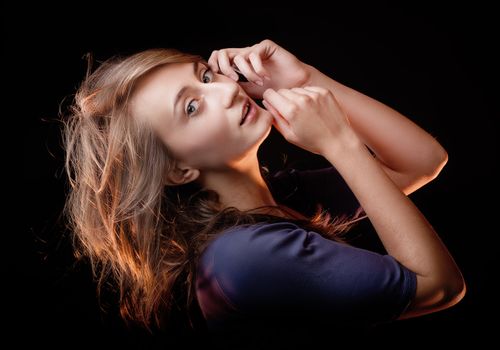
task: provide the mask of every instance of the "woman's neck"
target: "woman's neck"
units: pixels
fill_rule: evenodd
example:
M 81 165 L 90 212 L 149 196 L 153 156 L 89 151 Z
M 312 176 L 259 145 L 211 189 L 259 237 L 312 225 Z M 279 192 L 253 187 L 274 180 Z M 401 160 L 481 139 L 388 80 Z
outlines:
M 202 184 L 204 188 L 212 190 L 218 193 L 222 207 L 234 207 L 242 211 L 249 210 L 263 206 L 276 206 L 277 204 L 267 184 L 261 174 L 257 162 L 255 165 L 244 170 L 240 169 L 233 169 L 225 171 L 216 171 L 206 172 L 203 177 Z

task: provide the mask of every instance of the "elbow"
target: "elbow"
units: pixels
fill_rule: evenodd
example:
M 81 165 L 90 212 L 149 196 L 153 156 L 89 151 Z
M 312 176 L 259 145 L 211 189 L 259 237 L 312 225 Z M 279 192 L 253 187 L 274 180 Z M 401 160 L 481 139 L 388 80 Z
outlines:
M 442 148 L 436 149 L 427 156 L 422 158 L 425 159 L 417 169 L 406 173 L 399 177 L 392 176 L 390 175 L 393 180 L 406 195 L 408 195 L 427 184 L 436 179 L 448 161 L 448 153 Z
M 465 281 L 462 275 L 460 275 L 460 276 L 454 284 L 453 282 L 453 284 L 449 290 L 449 304 L 448 308 L 449 307 L 453 306 L 460 302 L 465 296 L 467 288 L 466 285 Z
M 466 284 L 460 272 L 452 278 L 441 279 L 421 277 L 422 276 L 417 275 L 417 289 L 415 297 L 406 311 L 398 319 L 403 319 L 420 316 L 436 312 L 450 308 L 459 303 L 464 298 L 466 291 Z
M 444 168 L 448 161 L 448 154 L 443 148 L 442 150 L 437 157 L 436 176 L 440 173 L 443 168 Z
M 434 180 L 441 172 L 447 163 L 448 161 L 448 154 L 444 148 L 441 148 L 431 153 L 433 154 L 427 159 L 431 159 L 430 164 L 431 164 L 428 168 L 425 175 L 429 180 Z
M 441 296 L 438 308 L 442 310 L 442 309 L 446 309 L 451 307 L 459 303 L 465 296 L 467 288 L 465 281 L 461 275 L 441 289 Z

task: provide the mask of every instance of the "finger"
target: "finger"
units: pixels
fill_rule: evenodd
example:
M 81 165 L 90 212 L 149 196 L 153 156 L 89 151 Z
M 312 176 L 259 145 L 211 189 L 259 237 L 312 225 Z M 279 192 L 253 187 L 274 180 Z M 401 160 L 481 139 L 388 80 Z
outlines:
M 256 52 L 259 57 L 260 58 L 265 60 L 272 56 L 276 51 L 278 47 L 279 46 L 270 40 L 266 39 L 261 42 L 253 46 L 254 50 L 252 51 Z
M 295 88 L 297 87 L 289 89 L 293 92 L 294 92 L 298 94 L 306 95 L 312 98 L 314 98 L 317 96 L 316 92 L 309 90 L 307 90 L 303 88 Z
M 278 112 L 282 116 L 288 121 L 287 117 L 291 112 L 294 107 L 293 106 L 292 100 L 290 100 L 284 95 L 279 93 L 274 90 L 269 88 L 265 91 L 263 95 L 263 99 L 274 107 Z
M 265 88 L 255 84 L 251 82 L 245 82 L 239 81 L 238 83 L 248 95 L 255 99 L 262 99 L 263 94 L 265 90 Z
M 253 67 L 255 72 L 260 76 L 265 78 L 266 79 L 271 80 L 270 75 L 267 71 L 263 66 L 261 58 L 257 53 L 253 52 L 251 52 L 248 57 Z
M 217 73 L 219 72 L 218 59 L 218 51 L 216 50 L 214 50 L 211 54 L 207 62 L 212 71 Z
M 292 101 L 297 102 L 304 98 L 304 95 L 306 94 L 296 92 L 289 89 L 281 89 L 277 91 L 279 93 L 286 97 L 288 100 Z
M 335 94 L 332 93 L 331 90 L 324 88 L 316 86 L 307 86 L 303 89 L 313 92 L 315 92 L 323 96 L 327 95 L 331 95 L 331 96 L 336 103 L 338 104 L 338 101 L 335 95 Z
M 270 112 L 273 117 L 273 124 L 276 128 L 282 135 L 286 135 L 290 131 L 288 122 L 284 119 L 274 107 L 268 102 L 264 100 L 262 102 L 265 108 Z
M 303 89 L 307 91 L 315 92 L 321 94 L 321 95 L 328 94 L 330 91 L 327 89 L 321 87 L 315 86 L 305 86 Z
M 228 76 L 234 80 L 236 81 L 240 80 L 238 76 L 231 66 L 227 53 L 225 50 L 221 50 L 218 55 L 219 61 L 218 59 L 219 65 L 221 70 L 224 75 Z
M 247 79 L 253 82 L 258 85 L 263 86 L 263 82 L 261 77 L 256 73 L 250 65 L 242 56 L 238 55 L 236 56 L 235 56 L 233 61 L 238 68 Z
M 277 109 L 273 106 L 267 101 L 266 100 L 262 100 L 262 102 L 267 110 L 274 116 L 278 119 L 281 121 L 279 122 L 287 123 L 287 122 L 280 114 Z

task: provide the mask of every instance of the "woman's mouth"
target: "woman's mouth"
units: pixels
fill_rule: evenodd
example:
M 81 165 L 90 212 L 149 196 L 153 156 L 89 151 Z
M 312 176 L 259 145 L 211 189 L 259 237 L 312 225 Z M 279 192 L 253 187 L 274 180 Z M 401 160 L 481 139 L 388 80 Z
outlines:
M 256 112 L 255 107 L 248 99 L 243 108 L 242 117 L 240 124 L 240 126 L 244 124 L 248 121 L 252 120 Z

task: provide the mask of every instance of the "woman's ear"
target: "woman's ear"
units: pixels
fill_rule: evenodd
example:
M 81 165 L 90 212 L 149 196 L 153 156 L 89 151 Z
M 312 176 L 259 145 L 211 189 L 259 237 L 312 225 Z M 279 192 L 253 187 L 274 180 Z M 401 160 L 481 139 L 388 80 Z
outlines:
M 187 166 L 181 167 L 176 167 L 176 169 L 166 176 L 166 181 L 168 185 L 180 185 L 188 183 L 193 181 L 197 179 L 200 175 L 200 170 Z

